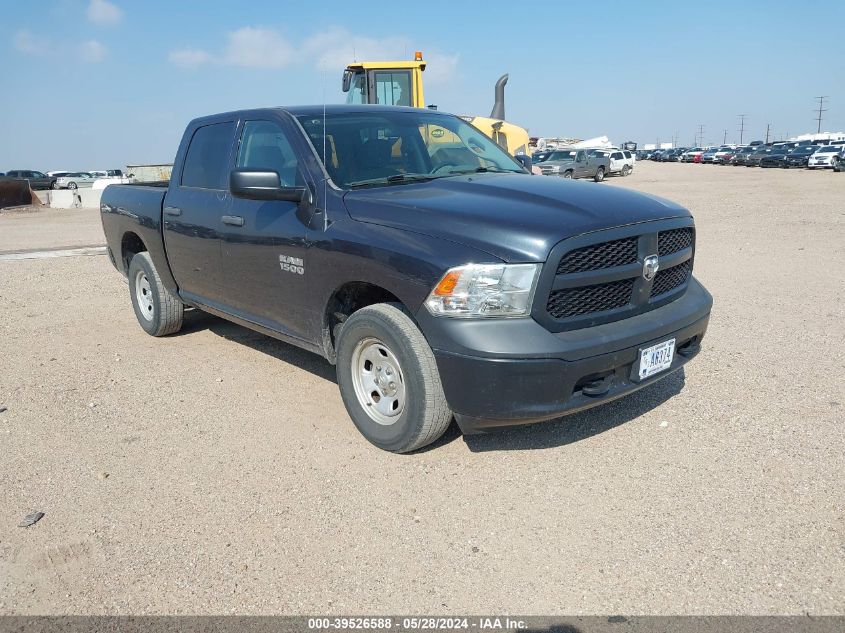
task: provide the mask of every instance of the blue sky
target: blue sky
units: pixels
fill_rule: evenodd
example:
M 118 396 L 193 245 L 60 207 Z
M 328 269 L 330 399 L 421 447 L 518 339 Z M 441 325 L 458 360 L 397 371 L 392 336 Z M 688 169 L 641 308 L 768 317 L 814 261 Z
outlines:
M 511 73 L 506 95 L 508 119 L 528 128 L 532 135 L 589 137 L 607 133 L 614 141 L 669 142 L 677 132 L 680 144 L 692 144 L 699 124 L 705 125 L 705 142 L 737 141 L 740 112 L 746 114 L 746 141 L 762 138 L 769 122 L 775 138 L 815 130 L 814 96 L 829 95 L 822 128 L 831 131 L 845 130 L 845 62 L 841 34 L 845 19 L 845 0 L 710 2 L 649 1 L 465 2 L 278 2 L 259 0 L 239 3 L 190 0 L 40 0 L 36 2 L 0 1 L 0 86 L 0 171 L 16 168 L 53 169 L 101 169 L 139 162 L 171 162 L 185 123 L 195 116 L 244 107 L 343 101 L 339 82 L 344 65 L 353 59 L 406 58 L 421 49 L 429 63 L 425 76 L 427 101 L 458 114 L 490 114 L 494 81 L 504 72 Z

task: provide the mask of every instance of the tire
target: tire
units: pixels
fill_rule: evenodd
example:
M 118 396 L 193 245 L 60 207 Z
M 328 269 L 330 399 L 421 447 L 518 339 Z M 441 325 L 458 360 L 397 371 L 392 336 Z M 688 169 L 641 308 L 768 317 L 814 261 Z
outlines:
M 345 322 L 340 330 L 337 348 L 337 379 L 343 401 L 354 424 L 367 440 L 381 449 L 397 453 L 414 451 L 435 441 L 443 434 L 451 422 L 452 414 L 446 401 L 433 352 L 414 322 L 399 304 L 385 303 L 369 306 L 357 311 Z
M 68 184 L 68 188 L 72 190 L 76 190 L 78 187 L 76 183 L 75 182 L 71 182 Z
M 572 179 L 573 177 L 573 171 L 571 170 L 566 170 L 562 175 L 562 177 L 568 179 Z
M 164 286 L 147 252 L 142 252 L 135 255 L 131 260 L 128 273 L 129 296 L 137 319 L 144 332 L 157 337 L 175 333 L 181 329 L 183 321 L 184 305 L 181 300 Z
M 605 175 L 605 171 L 603 167 L 599 167 L 594 177 L 594 181 L 597 182 L 602 182 L 604 179 Z
M 624 165 L 621 172 L 622 176 L 626 176 L 630 175 L 631 171 L 631 170 L 630 166 L 626 164 L 627 165 Z
M 57 182 L 55 181 L 54 180 L 51 184 L 50 188 L 53 190 L 59 190 L 60 188 Z

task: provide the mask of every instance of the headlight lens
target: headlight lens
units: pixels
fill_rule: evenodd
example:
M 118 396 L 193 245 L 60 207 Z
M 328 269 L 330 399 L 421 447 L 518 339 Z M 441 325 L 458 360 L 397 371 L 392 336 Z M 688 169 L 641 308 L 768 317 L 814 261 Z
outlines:
M 523 317 L 530 313 L 533 296 L 541 264 L 469 264 L 450 269 L 441 279 L 426 299 L 426 307 L 433 315 L 468 318 L 479 317 Z

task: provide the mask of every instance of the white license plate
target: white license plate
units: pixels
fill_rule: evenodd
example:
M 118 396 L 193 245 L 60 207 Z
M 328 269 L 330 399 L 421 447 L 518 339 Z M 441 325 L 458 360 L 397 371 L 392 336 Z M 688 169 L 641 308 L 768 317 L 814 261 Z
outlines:
M 641 350 L 640 354 L 639 375 L 640 381 L 667 369 L 671 366 L 674 357 L 675 345 L 675 339 L 669 340 Z

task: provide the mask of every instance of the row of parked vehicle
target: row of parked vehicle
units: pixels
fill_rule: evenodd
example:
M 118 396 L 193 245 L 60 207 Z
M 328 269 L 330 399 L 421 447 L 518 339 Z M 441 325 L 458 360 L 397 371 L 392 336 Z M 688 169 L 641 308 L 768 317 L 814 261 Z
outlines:
M 835 141 L 829 144 L 817 144 L 806 142 L 780 142 L 767 144 L 758 141 L 746 146 L 735 146 L 727 145 L 716 147 L 677 148 L 661 150 L 647 150 L 637 153 L 639 158 L 661 162 L 682 162 L 770 168 L 778 167 L 785 168 L 832 169 L 837 172 L 845 171 L 845 141 Z
M 50 171 L 45 173 L 35 170 L 11 170 L 5 173 L 0 172 L 0 178 L 19 180 L 27 180 L 33 190 L 38 189 L 76 189 L 82 187 L 90 187 L 97 179 L 123 179 L 123 172 L 120 168 L 111 170 L 77 171 Z
M 532 165 L 537 167 L 542 175 L 555 176 L 566 178 L 590 178 L 600 183 L 608 175 L 629 176 L 635 167 L 636 157 L 633 151 L 616 148 L 589 148 L 587 149 L 558 149 L 538 151 L 531 156 Z

